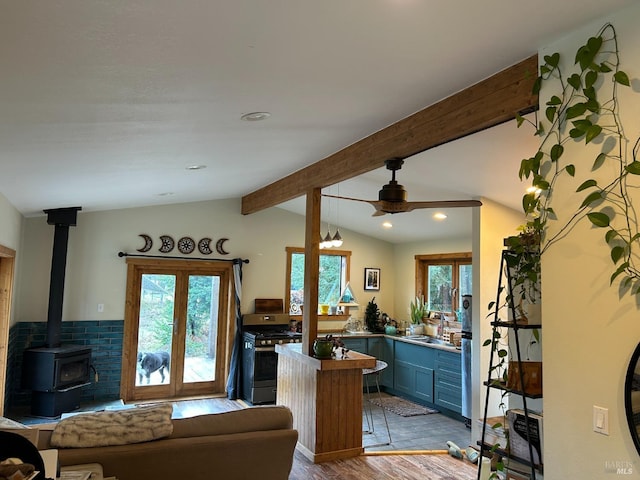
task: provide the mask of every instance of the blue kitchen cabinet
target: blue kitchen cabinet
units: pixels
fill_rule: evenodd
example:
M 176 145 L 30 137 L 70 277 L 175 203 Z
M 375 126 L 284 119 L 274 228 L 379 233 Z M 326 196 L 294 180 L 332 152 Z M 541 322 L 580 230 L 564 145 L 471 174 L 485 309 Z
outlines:
M 368 354 L 367 338 L 349 338 L 341 337 L 341 339 L 347 349 L 358 352 L 364 354 Z
M 367 354 L 387 363 L 389 366 L 380 373 L 380 385 L 386 387 L 393 388 L 394 381 L 393 373 L 394 351 L 394 341 L 391 339 L 380 336 L 381 337 L 372 337 L 368 338 L 368 350 Z
M 434 399 L 434 353 L 433 349 L 407 343 L 403 342 L 395 342 L 394 381 L 394 389 L 408 396 L 428 402 L 433 403 Z
M 438 350 L 435 353 L 435 359 L 434 400 L 434 404 L 448 409 L 456 413 L 461 414 L 462 408 L 462 384 L 461 361 L 461 355 L 457 353 Z

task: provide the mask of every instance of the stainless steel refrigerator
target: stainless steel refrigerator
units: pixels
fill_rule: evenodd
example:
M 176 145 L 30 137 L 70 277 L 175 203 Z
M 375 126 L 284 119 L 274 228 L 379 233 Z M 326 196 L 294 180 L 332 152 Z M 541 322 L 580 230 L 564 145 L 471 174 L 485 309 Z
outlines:
M 461 362 L 462 384 L 462 415 L 465 419 L 465 423 L 469 428 L 471 425 L 472 396 L 471 383 L 471 369 L 472 347 L 472 295 L 462 295 L 461 342 Z

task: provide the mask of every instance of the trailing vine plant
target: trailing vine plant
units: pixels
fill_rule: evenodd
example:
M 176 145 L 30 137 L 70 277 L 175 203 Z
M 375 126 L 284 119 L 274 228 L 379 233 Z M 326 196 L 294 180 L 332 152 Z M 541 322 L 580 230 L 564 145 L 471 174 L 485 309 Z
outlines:
M 506 258 L 511 277 L 510 288 L 501 287 L 498 298 L 504 294 L 504 303 L 491 302 L 488 307 L 497 323 L 499 312 L 518 310 L 515 298 L 533 303 L 540 301 L 541 257 L 547 249 L 565 237 L 578 222 L 586 217 L 593 227 L 604 229 L 604 239 L 615 267 L 610 277 L 610 285 L 619 278 L 621 289 L 640 298 L 640 268 L 637 252 L 639 238 L 638 224 L 629 194 L 629 176 L 640 175 L 640 138 L 634 143 L 630 161 L 627 154 L 628 144 L 619 114 L 618 87 L 630 87 L 629 77 L 620 67 L 620 56 L 616 31 L 612 24 L 606 23 L 598 33 L 577 49 L 574 60 L 575 71 L 567 76 L 563 70 L 560 53 L 545 55 L 532 93 L 539 95 L 543 87 L 551 89 L 550 83 L 560 86 L 533 120 L 517 115 L 517 125 L 530 124 L 541 141 L 534 155 L 521 161 L 519 173 L 520 180 L 530 180 L 533 188 L 523 196 L 522 207 L 527 219 L 518 234 L 505 239 L 505 247 L 511 252 Z M 559 220 L 552 206 L 554 190 L 564 178 L 575 178 L 577 174 L 585 177 L 576 189 L 582 200 L 574 211 L 548 236 L 549 222 Z M 492 337 L 484 342 L 499 357 L 491 367 L 490 377 L 496 385 L 506 384 L 510 352 L 507 337 L 494 327 Z M 587 164 L 576 165 L 564 161 L 565 149 L 582 143 L 586 153 L 597 152 Z M 591 178 L 590 173 L 604 168 L 614 173 L 604 182 Z M 538 329 L 532 329 L 528 347 L 540 342 Z M 511 391 L 503 390 L 499 407 L 505 413 L 505 398 Z M 496 443 L 489 451 L 494 452 L 499 448 Z M 505 467 L 500 461 L 498 471 Z M 502 428 L 501 423 L 492 428 Z
M 640 147 L 640 139 L 634 144 L 631 162 L 627 154 L 628 146 L 619 114 L 618 87 L 630 87 L 629 76 L 620 69 L 620 56 L 615 28 L 609 22 L 576 51 L 575 60 L 576 71 L 567 76 L 562 72 L 560 54 L 545 55 L 543 64 L 534 86 L 534 93 L 539 94 L 543 86 L 551 82 L 559 83 L 560 90 L 549 98 L 544 109 L 544 118 L 534 123 L 521 116 L 517 116 L 518 127 L 527 122 L 532 124 L 541 138 L 540 146 L 533 156 L 522 160 L 519 172 L 520 179 L 530 179 L 535 190 L 524 195 L 522 203 L 527 219 L 520 235 L 508 238 L 510 247 L 523 250 L 532 237 L 539 240 L 539 251 L 529 254 L 521 273 L 531 279 L 540 279 L 540 258 L 549 247 L 565 237 L 577 222 L 586 217 L 594 227 L 605 229 L 604 237 L 615 269 L 610 278 L 610 285 L 620 276 L 622 289 L 634 295 L 640 295 L 640 269 L 635 251 L 640 234 L 628 190 L 628 175 L 640 175 L 640 163 L 637 158 Z M 593 172 L 604 167 L 615 172 L 604 182 L 599 182 L 587 173 L 575 192 L 584 195 L 580 204 L 551 236 L 547 236 L 549 223 L 558 219 L 552 207 L 554 189 L 563 176 L 573 177 L 589 168 Z M 565 162 L 563 156 L 569 143 L 581 143 L 594 146 L 597 152 L 592 160 L 585 165 L 577 165 Z

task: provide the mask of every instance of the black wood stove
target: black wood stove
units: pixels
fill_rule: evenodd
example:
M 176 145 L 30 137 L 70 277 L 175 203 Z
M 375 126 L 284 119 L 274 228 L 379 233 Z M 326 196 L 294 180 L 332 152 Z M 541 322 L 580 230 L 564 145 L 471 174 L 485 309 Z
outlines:
M 48 308 L 46 345 L 26 349 L 23 354 L 22 375 L 22 387 L 32 390 L 32 398 L 31 411 L 35 416 L 56 417 L 63 413 L 79 408 L 80 387 L 90 384 L 91 349 L 85 346 L 61 344 L 62 314 L 69 228 L 76 225 L 77 213 L 82 207 L 45 210 L 48 224 L 55 225 Z

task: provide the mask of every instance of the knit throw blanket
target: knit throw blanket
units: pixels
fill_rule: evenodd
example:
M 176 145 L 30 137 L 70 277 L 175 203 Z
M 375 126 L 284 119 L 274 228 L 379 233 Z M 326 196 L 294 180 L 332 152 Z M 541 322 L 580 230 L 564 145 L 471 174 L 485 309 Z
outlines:
M 56 426 L 52 434 L 50 442 L 52 447 L 65 448 L 77 448 L 122 445 L 150 441 L 169 436 L 173 430 L 171 418 L 173 408 L 170 403 L 124 410 L 95 412 L 77 415 L 61 420 Z

